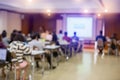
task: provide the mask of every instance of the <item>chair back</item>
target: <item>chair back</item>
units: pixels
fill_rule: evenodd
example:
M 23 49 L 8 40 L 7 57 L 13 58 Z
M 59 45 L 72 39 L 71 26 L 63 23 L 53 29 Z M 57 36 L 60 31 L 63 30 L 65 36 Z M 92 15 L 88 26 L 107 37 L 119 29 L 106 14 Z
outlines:
M 104 42 L 103 42 L 102 38 L 99 38 L 97 41 L 97 46 L 99 47 L 103 47 L 104 46 Z

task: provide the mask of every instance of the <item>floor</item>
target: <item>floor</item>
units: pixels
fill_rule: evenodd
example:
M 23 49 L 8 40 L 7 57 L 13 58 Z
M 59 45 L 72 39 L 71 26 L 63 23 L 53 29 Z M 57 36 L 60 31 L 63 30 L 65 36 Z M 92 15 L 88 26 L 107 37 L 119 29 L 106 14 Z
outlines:
M 46 71 L 43 77 L 39 76 L 40 74 L 39 75 L 36 71 L 35 76 L 35 80 L 120 80 L 120 56 L 115 56 L 103 55 L 99 55 L 96 53 L 84 52 L 85 53 L 75 55 L 75 56 L 68 60 L 68 61 L 60 63 L 60 65 L 54 70 Z
M 36 68 L 35 73 L 34 80 L 120 80 L 120 56 L 116 56 L 112 55 L 113 56 L 107 55 L 98 55 L 97 53 L 89 52 L 85 51 L 87 52 L 79 53 L 78 54 L 73 56 L 72 58 L 67 61 L 64 61 L 60 62 L 59 66 L 57 66 L 57 68 L 53 70 L 46 70 L 43 76 L 38 68 L 37 70 Z

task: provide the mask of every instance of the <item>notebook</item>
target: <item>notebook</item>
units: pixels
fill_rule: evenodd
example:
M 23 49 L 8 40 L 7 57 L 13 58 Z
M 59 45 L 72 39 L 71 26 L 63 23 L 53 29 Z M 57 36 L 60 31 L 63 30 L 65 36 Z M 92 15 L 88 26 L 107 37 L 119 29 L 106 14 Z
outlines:
M 0 49 L 0 62 L 5 62 L 7 57 L 7 49 Z

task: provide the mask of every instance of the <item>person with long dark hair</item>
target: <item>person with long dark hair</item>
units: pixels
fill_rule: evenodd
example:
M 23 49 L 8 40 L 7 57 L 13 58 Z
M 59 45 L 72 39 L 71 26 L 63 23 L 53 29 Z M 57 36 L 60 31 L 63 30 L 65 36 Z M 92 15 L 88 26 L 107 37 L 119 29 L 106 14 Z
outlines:
M 10 44 L 14 39 L 15 37 L 18 32 L 17 30 L 13 30 L 13 31 L 10 36 Z
M 36 48 L 38 50 L 43 50 L 45 46 L 45 43 L 39 40 L 40 38 L 38 33 L 33 33 L 32 40 L 27 44 L 29 44 L 31 48 Z M 52 67 L 51 60 L 51 54 L 50 56 L 49 51 L 46 51 L 45 56 L 46 57 L 48 62 L 50 66 L 50 68 L 53 68 L 54 70 L 55 66 Z M 39 64 L 37 60 L 36 63 L 36 67 L 39 68 Z M 40 58 L 40 56 L 36 56 L 35 59 Z
M 25 80 L 26 78 L 27 71 L 28 65 L 28 61 L 24 58 L 24 54 L 31 54 L 32 50 L 31 52 L 31 49 L 24 44 L 24 37 L 20 34 L 19 33 L 17 34 L 16 35 L 14 39 L 10 44 L 9 47 L 11 48 L 9 49 L 11 53 L 15 53 L 17 61 L 17 68 L 16 66 L 17 70 L 17 75 L 16 73 L 17 77 L 17 80 L 20 80 L 20 74 L 21 70 L 24 70 L 24 73 L 22 78 L 24 78 L 21 80 Z

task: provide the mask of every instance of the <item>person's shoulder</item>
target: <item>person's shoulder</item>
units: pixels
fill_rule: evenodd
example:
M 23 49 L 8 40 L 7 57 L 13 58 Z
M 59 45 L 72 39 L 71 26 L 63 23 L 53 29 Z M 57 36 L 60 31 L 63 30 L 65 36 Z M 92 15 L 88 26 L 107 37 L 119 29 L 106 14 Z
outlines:
M 32 44 L 33 42 L 33 41 L 32 39 L 29 43 L 28 41 L 28 44 Z
M 98 34 L 96 37 L 96 39 L 100 37 Z
M 74 36 L 70 37 L 73 39 L 74 39 Z
M 37 40 L 33 40 L 28 43 L 32 43 L 33 44 L 39 42 Z
M 78 35 L 76 38 L 79 39 Z

